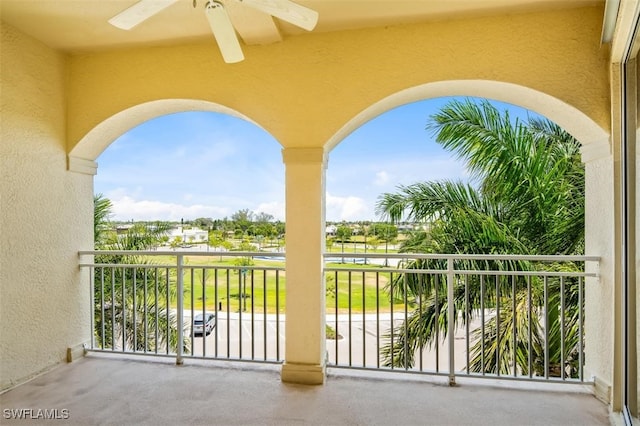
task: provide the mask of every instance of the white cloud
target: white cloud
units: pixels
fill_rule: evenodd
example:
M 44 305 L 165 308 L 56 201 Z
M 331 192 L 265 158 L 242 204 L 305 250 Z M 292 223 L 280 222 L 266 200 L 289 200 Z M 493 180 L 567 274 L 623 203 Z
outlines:
M 359 220 L 373 217 L 373 212 L 364 199 L 353 196 L 341 197 L 332 195 L 327 192 L 326 199 L 326 216 L 328 221 L 342 221 Z
M 256 213 L 265 213 L 273 215 L 277 220 L 284 221 L 285 215 L 285 207 L 284 203 L 276 201 L 271 201 L 273 202 L 268 202 L 260 203 L 255 210 Z
M 374 184 L 378 186 L 382 186 L 389 182 L 390 178 L 389 174 L 385 171 L 381 171 L 376 173 L 376 177 L 374 181 Z
M 126 195 L 116 198 L 111 193 L 109 197 L 113 205 L 112 211 L 114 220 L 166 220 L 177 221 L 181 219 L 194 219 L 200 217 L 222 217 L 230 215 L 228 209 L 214 206 L 208 206 L 199 204 L 189 205 L 162 202 L 158 201 L 138 200 Z

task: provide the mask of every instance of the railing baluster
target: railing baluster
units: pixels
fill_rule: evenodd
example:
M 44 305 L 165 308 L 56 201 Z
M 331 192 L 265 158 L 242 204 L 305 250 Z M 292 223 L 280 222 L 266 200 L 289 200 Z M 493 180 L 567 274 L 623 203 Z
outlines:
M 190 302 L 189 313 L 190 311 L 189 320 L 189 334 L 191 345 L 191 351 L 190 356 L 193 357 L 195 356 L 195 334 L 194 330 L 195 312 L 196 308 L 195 307 L 195 268 L 191 267 L 190 270 Z M 206 352 L 204 348 L 206 344 L 206 339 L 203 339 L 203 356 L 205 356 Z M 203 302 L 203 306 L 205 306 L 204 301 Z
M 516 327 L 517 323 L 517 315 L 516 292 L 516 276 L 512 275 L 512 312 L 512 348 L 513 366 L 512 364 L 513 372 L 513 376 L 516 377 L 517 375 L 517 339 Z
M 132 294 L 133 308 L 132 312 L 133 334 L 133 351 L 137 351 L 137 327 L 136 314 L 137 310 L 136 297 L 136 284 L 137 268 L 133 268 Z
M 393 371 L 395 366 L 394 341 L 394 308 L 393 310 L 394 302 L 393 276 L 393 271 L 390 274 L 390 298 L 389 296 L 390 302 L 390 340 L 391 358 L 390 356 L 391 364 L 390 366 Z
M 105 310 L 104 287 L 104 267 L 101 267 L 101 298 L 100 302 L 101 310 L 101 349 L 105 349 Z
M 218 339 L 220 315 L 221 309 L 218 293 L 218 283 L 219 285 L 218 276 L 219 269 L 214 267 L 214 300 L 216 315 L 216 323 L 214 335 L 214 354 L 215 358 L 218 358 L 218 348 L 219 344 Z M 205 303 L 205 288 L 203 285 L 203 303 Z
M 418 312 L 419 318 L 423 319 L 423 302 L 422 298 L 423 296 L 422 292 L 424 288 L 424 283 L 425 277 L 423 273 L 419 275 L 420 284 L 418 287 Z M 423 370 L 423 358 L 424 346 L 422 340 L 420 340 L 419 345 L 419 371 L 422 372 Z
M 265 271 L 263 277 L 263 348 L 264 360 L 267 361 L 267 271 Z
M 481 334 L 480 338 L 481 342 L 481 372 L 484 377 L 486 369 L 485 358 L 485 292 L 484 275 L 480 275 L 480 287 L 481 317 Z
M 202 302 L 203 328 L 206 327 L 206 291 L 205 287 L 206 281 L 206 272 L 204 268 L 202 270 L 202 295 L 203 293 Z M 195 313 L 194 295 L 192 290 L 191 297 L 192 302 L 191 307 L 191 322 L 190 326 L 191 330 L 192 342 L 192 346 L 194 345 L 195 337 L 194 327 L 195 323 L 195 318 L 194 311 Z M 206 328 L 205 328 L 202 341 L 203 343 L 202 356 L 206 358 L 207 352 L 207 343 Z M 195 279 L 194 274 L 194 268 L 191 268 L 191 275 L 192 289 L 194 289 L 194 283 Z M 217 322 L 217 317 L 215 319 Z M 193 348 L 192 351 L 193 354 Z
M 230 300 L 231 302 L 230 295 L 230 280 L 231 270 L 228 268 L 226 268 L 226 354 L 227 358 L 230 358 L 230 337 L 231 339 L 230 330 Z
M 564 278 L 560 276 L 560 340 L 561 346 L 560 357 L 560 361 L 561 379 L 565 381 L 565 293 Z
M 89 344 L 92 349 L 96 347 L 95 338 L 95 317 L 96 311 L 95 307 L 96 305 L 95 282 L 95 275 L 96 271 L 94 266 L 89 268 L 90 294 L 89 303 L 90 311 L 89 309 L 90 317 L 90 325 L 91 335 Z
M 408 333 L 408 287 L 408 275 L 406 272 L 403 276 L 403 294 L 404 314 L 404 318 L 403 322 L 404 326 L 404 367 L 405 371 L 409 369 L 409 356 Z
M 147 289 L 148 281 L 148 271 L 145 267 L 143 275 L 144 282 L 143 295 L 143 313 L 144 319 L 143 323 L 144 337 L 144 353 L 147 353 L 148 349 L 148 311 L 147 313 L 148 297 Z
M 578 327 L 579 331 L 579 346 L 578 350 L 579 364 L 579 379 L 581 382 L 584 381 L 584 376 L 583 361 L 584 357 L 583 353 L 584 349 L 583 318 L 583 313 L 584 308 L 583 301 L 583 282 L 581 277 L 579 277 L 578 282 L 578 307 L 579 311 L 578 316 L 579 323 Z
M 239 313 L 238 318 L 238 349 L 239 353 L 238 358 L 242 358 L 242 327 L 243 329 L 242 320 L 243 322 L 242 314 L 245 307 L 246 299 L 246 295 L 244 290 L 246 289 L 246 270 L 238 269 L 238 286 L 239 290 L 238 292 L 240 296 L 238 300 L 239 301 L 238 312 Z
M 348 273 L 348 336 L 349 334 L 348 343 L 348 357 L 349 361 L 348 365 L 352 367 L 352 273 L 350 270 Z
M 170 275 L 169 268 L 166 268 L 166 286 L 165 290 L 166 294 L 166 303 L 165 307 L 166 315 L 166 325 L 165 329 L 166 343 L 166 354 L 169 355 L 170 353 L 170 339 L 169 337 L 171 332 L 170 327 Z
M 440 307 L 439 298 L 440 274 L 437 274 L 435 278 L 435 283 L 434 290 L 435 296 L 434 319 L 432 323 L 432 327 L 435 327 L 434 333 L 435 335 L 434 343 L 435 349 L 435 369 L 438 374 L 440 370 L 439 365 L 440 352 L 439 349 L 440 342 L 439 335 L 439 327 Z
M 449 386 L 455 386 L 455 349 L 454 344 L 455 340 L 455 317 L 454 294 L 454 282 L 455 278 L 454 267 L 454 262 L 452 258 L 447 258 L 447 297 L 448 311 L 447 315 L 449 352 Z
M 122 289 L 122 309 L 121 307 L 122 315 L 122 351 L 125 352 L 127 343 L 126 332 L 126 274 L 125 267 L 121 268 L 122 280 L 121 291 Z
M 339 347 L 338 343 L 339 327 L 338 328 L 339 320 L 339 307 L 338 303 L 339 291 L 339 275 L 338 271 L 335 271 L 335 277 L 334 281 L 335 285 L 335 332 L 336 336 L 335 343 L 335 365 L 339 365 Z
M 500 342 L 501 344 L 500 335 L 500 300 L 499 275 L 496 274 L 495 279 L 495 292 L 496 322 L 496 331 L 495 335 L 496 343 L 495 341 L 496 348 L 496 352 L 495 356 L 496 360 L 496 374 L 498 377 L 501 375 L 500 366 L 501 368 L 500 359 Z
M 549 315 L 548 292 L 548 283 L 547 276 L 544 276 L 543 282 L 544 288 L 544 352 L 544 376 L 547 380 L 549 377 Z
M 159 345 L 159 268 L 155 268 L 155 298 L 154 303 L 155 309 L 155 313 L 154 317 L 155 321 L 155 326 L 154 330 L 155 334 L 154 348 L 154 352 L 158 355 Z
M 177 258 L 177 327 L 177 333 L 178 339 L 176 351 L 176 365 L 182 365 L 184 361 L 182 357 L 184 344 L 183 309 L 183 302 L 184 274 L 183 265 L 184 259 L 183 255 L 178 255 Z M 170 294 L 168 290 L 166 294 Z M 167 308 L 169 307 L 169 302 Z
M 532 297 L 531 282 L 531 278 L 529 275 L 527 278 L 527 307 L 528 334 L 528 364 L 529 378 L 533 377 L 532 341 L 533 337 L 532 322 L 532 317 L 533 313 L 532 306 Z
M 111 310 L 112 320 L 111 324 L 112 328 L 111 337 L 111 347 L 112 351 L 115 351 L 116 345 L 115 322 L 116 324 L 115 306 L 116 302 L 115 289 L 116 284 L 115 272 L 115 268 L 112 267 L 111 270 L 112 274 L 111 285 Z
M 366 368 L 366 278 L 364 270 L 362 273 L 362 333 L 363 344 L 362 353 L 363 359 L 362 366 Z
M 378 271 L 376 271 L 376 346 L 377 350 L 376 363 L 376 368 L 380 368 L 380 297 L 379 299 L 380 293 L 379 280 L 380 276 Z
M 276 270 L 276 360 L 280 362 L 280 333 L 279 328 L 280 330 L 279 307 L 279 270 Z
M 254 308 L 254 271 L 252 268 L 251 273 L 251 301 L 250 299 L 251 305 L 251 341 L 250 339 L 251 347 L 251 359 L 255 361 L 254 335 L 255 337 L 254 322 L 254 313 L 255 315 Z
M 465 335 L 466 357 L 466 374 L 469 375 L 470 373 L 469 369 L 470 361 L 470 320 L 471 314 L 470 309 L 469 288 L 468 275 L 465 275 L 464 281 L 465 289 Z

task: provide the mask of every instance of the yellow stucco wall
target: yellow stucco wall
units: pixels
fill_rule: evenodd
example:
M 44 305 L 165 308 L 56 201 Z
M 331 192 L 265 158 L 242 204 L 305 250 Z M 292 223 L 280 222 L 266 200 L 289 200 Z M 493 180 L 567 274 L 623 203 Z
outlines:
M 143 48 L 75 56 L 70 61 L 68 144 L 69 151 L 95 126 L 122 110 L 159 99 L 190 99 L 205 100 L 224 105 L 249 117 L 267 130 L 286 147 L 321 147 L 348 121 L 375 102 L 409 87 L 445 80 L 483 79 L 513 83 L 546 93 L 580 110 L 605 130 L 609 127 L 609 98 L 607 74 L 607 52 L 599 43 L 602 13 L 601 8 L 567 9 L 550 13 L 479 18 L 453 22 L 439 22 L 329 33 L 307 34 L 268 46 L 246 47 L 246 61 L 228 66 L 220 62 L 214 41 L 170 47 Z M 98 150 L 81 156 L 94 160 Z
M 0 153 L 0 322 L 0 390 L 64 361 L 67 349 L 89 339 L 89 293 L 86 280 L 81 283 L 79 277 L 77 252 L 80 247 L 90 248 L 92 237 L 92 177 L 66 171 L 65 132 L 66 116 L 65 105 L 66 57 L 27 37 L 5 24 L 1 27 L 0 115 L 2 119 Z

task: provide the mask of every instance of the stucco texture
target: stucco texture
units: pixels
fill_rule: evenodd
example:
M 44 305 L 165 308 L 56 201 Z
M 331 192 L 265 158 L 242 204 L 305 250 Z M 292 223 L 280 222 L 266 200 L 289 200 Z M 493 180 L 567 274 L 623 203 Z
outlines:
M 77 252 L 80 248 L 90 248 L 92 241 L 92 176 L 66 172 L 65 105 L 66 57 L 3 24 L 0 42 L 2 47 L 0 91 L 2 124 L 1 129 L 0 164 L 0 262 L 0 376 L 1 390 L 59 363 L 66 357 L 66 349 L 89 339 L 89 291 L 88 280 L 80 281 Z
M 322 147 L 351 119 L 374 103 L 402 90 L 431 82 L 472 79 L 507 82 L 546 93 L 579 110 L 605 130 L 609 127 L 609 100 L 606 50 L 599 45 L 602 12 L 600 8 L 578 8 L 545 13 L 480 18 L 449 22 L 435 22 L 329 33 L 310 33 L 268 46 L 246 46 L 246 61 L 231 65 L 220 64 L 214 41 L 170 47 L 143 48 L 72 56 L 70 63 L 68 146 L 70 152 L 94 128 L 119 112 L 138 105 L 162 99 L 189 99 L 209 101 L 235 110 L 251 119 L 271 133 L 285 147 Z M 111 141 L 101 141 L 94 150 L 79 149 L 82 157 L 94 160 Z M 505 94 L 495 92 L 498 99 Z
M 595 271 L 592 264 L 586 264 L 590 272 L 598 272 L 599 279 L 590 278 L 586 280 L 585 297 L 586 310 L 585 321 L 585 370 L 588 376 L 594 376 L 598 387 L 608 388 L 612 385 L 614 328 L 614 319 L 612 314 L 614 310 L 614 276 L 618 267 L 615 261 L 613 246 L 615 215 L 614 209 L 613 162 L 612 156 L 587 163 L 585 183 L 587 196 L 585 202 L 585 225 L 588 230 L 585 234 L 587 254 L 602 257 L 599 266 Z

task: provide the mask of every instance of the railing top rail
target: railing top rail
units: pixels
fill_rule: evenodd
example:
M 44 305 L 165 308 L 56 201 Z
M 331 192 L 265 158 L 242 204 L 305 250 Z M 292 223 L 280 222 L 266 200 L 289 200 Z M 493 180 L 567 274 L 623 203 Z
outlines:
M 204 269 L 209 270 L 245 270 L 268 271 L 285 271 L 284 267 L 273 266 L 227 265 L 183 265 L 182 269 L 195 269 L 200 270 Z M 141 264 L 125 263 L 121 264 L 115 263 L 90 263 L 84 262 L 79 264 L 79 267 L 118 268 L 156 269 L 177 268 L 176 263 L 170 264 L 156 264 L 152 263 L 148 264 Z
M 196 256 L 211 257 L 215 256 L 240 257 L 284 257 L 285 253 L 283 252 L 252 252 L 230 251 L 201 251 L 173 250 L 96 250 L 82 250 L 77 253 L 81 256 L 90 255 L 133 255 L 156 256 Z
M 323 253 L 324 258 L 375 259 L 426 259 L 479 260 L 519 260 L 552 262 L 557 261 L 587 261 L 600 262 L 600 256 L 574 255 L 527 255 L 511 254 L 507 255 L 487 254 L 440 254 L 408 253 Z M 134 255 L 157 256 L 196 256 L 257 257 L 270 257 L 277 258 L 286 257 L 286 252 L 251 252 L 229 251 L 217 251 L 147 250 L 138 251 L 124 250 L 82 250 L 77 253 L 81 256 L 90 255 Z
M 529 276 L 542 277 L 546 276 L 551 277 L 598 277 L 598 273 L 592 272 L 568 271 L 534 271 L 512 270 L 460 270 L 454 269 L 453 272 L 457 275 L 475 275 L 498 276 Z M 408 274 L 421 275 L 444 274 L 448 273 L 446 269 L 407 269 L 369 268 L 365 269 L 359 268 L 352 268 L 347 266 L 345 267 L 326 267 L 324 270 L 328 272 L 355 272 L 360 273 L 364 272 L 371 273 L 379 273 Z
M 541 261 L 600 261 L 600 256 L 570 255 L 525 255 L 513 254 L 507 255 L 485 254 L 447 254 L 403 253 L 324 253 L 324 258 L 354 258 L 358 259 L 362 258 L 403 259 L 438 259 L 469 260 L 518 260 Z

